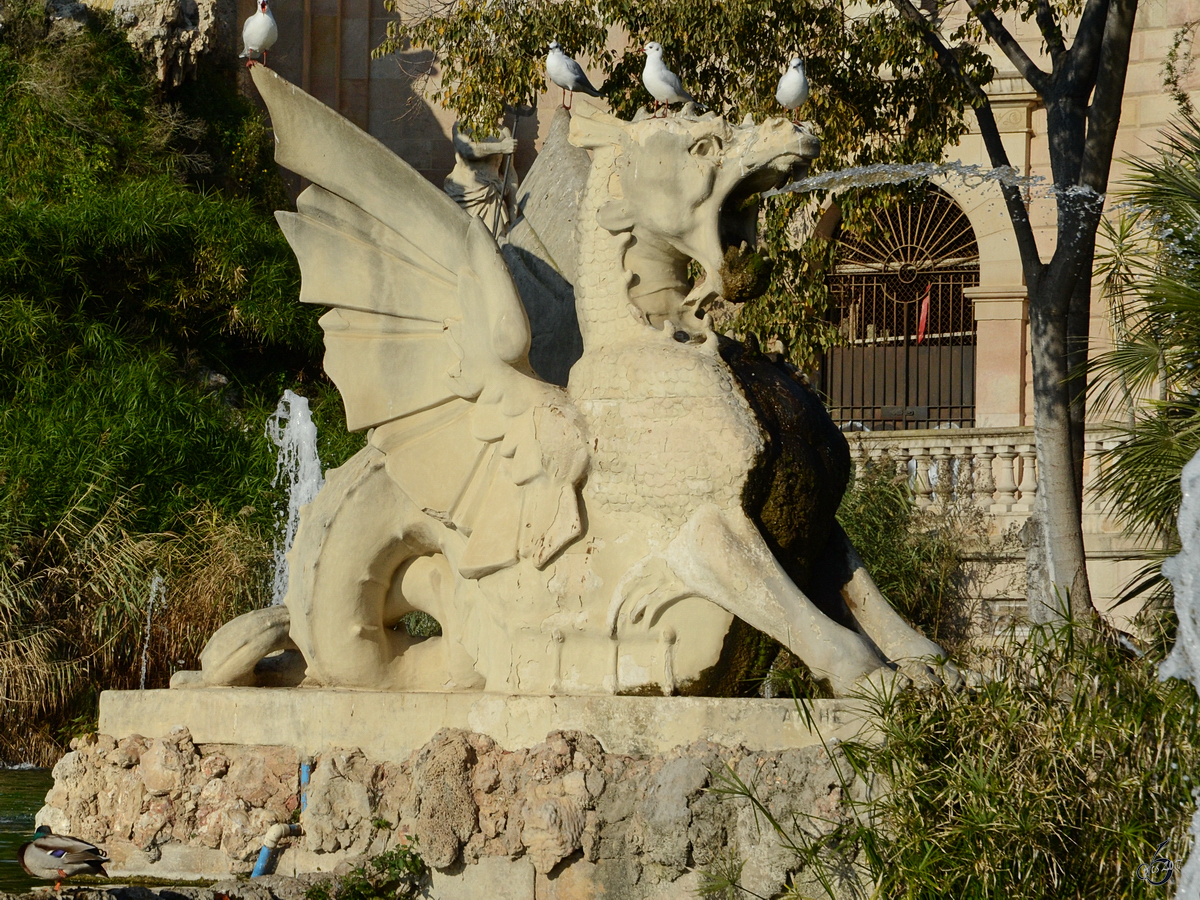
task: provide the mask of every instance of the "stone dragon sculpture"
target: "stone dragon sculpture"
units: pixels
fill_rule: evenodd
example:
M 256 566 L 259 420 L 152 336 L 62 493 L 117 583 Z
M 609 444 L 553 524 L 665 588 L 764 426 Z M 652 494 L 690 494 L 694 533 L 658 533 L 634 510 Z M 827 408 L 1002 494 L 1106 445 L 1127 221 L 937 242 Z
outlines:
M 865 678 L 938 677 L 931 665 L 943 652 L 903 621 L 882 596 L 833 517 L 850 473 L 847 444 L 811 391 L 779 366 L 714 331 L 703 309 L 721 290 L 726 247 L 754 237 L 757 193 L 784 182 L 816 152 L 784 119 L 733 125 L 711 114 L 628 121 L 576 110 L 569 141 L 593 154 L 577 217 L 574 293 L 583 351 L 563 388 L 540 379 L 529 364 L 530 323 L 503 256 L 487 229 L 372 138 L 269 70 L 256 66 L 252 75 L 273 117 L 277 162 L 311 182 L 293 212 L 276 213 L 302 269 L 302 302 L 324 305 L 325 367 L 343 395 L 349 429 L 368 429 L 367 446 L 337 470 L 302 515 L 285 606 L 242 615 L 216 632 L 202 655 L 203 672 L 178 675 L 172 686 L 270 683 L 268 653 L 300 660 L 305 684 L 387 690 L 482 690 L 515 693 L 703 692 L 731 658 L 732 635 L 747 624 L 789 648 L 841 696 Z M 437 618 L 441 636 L 416 639 L 398 624 L 415 609 Z M 693 260 L 705 271 L 693 286 L 688 273 Z

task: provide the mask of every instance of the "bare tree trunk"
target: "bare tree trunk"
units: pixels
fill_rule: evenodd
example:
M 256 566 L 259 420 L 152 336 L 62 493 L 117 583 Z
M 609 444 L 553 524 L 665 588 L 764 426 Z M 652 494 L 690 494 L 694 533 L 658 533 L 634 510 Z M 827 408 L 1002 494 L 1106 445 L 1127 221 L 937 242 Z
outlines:
M 1081 517 L 1081 454 L 1076 454 L 1072 417 L 1073 395 L 1079 391 L 1070 379 L 1070 351 L 1069 306 L 1062 287 L 1044 282 L 1052 280 L 1048 271 L 1030 287 L 1030 319 L 1034 396 L 1034 425 L 1038 474 L 1038 489 L 1034 512 L 1025 528 L 1029 614 L 1034 622 L 1050 622 L 1072 617 L 1086 621 L 1093 613 L 1087 576 Z M 1040 303 L 1037 294 L 1043 291 L 1048 295 Z M 1088 279 L 1076 278 L 1090 289 Z M 1082 416 L 1077 427 L 1082 432 Z
M 1102 209 L 1120 115 L 1137 0 L 1084 0 L 1069 50 L 1049 0 L 1039 0 L 1035 17 L 1053 67 L 1049 73 L 1039 68 L 998 18 L 993 4 L 981 0 L 967 0 L 974 17 L 1044 102 L 1058 216 L 1057 243 L 1050 262 L 1042 262 L 1023 196 L 1012 186 L 1001 187 L 1014 231 L 1029 297 L 1038 491 L 1034 513 L 1026 528 L 1030 616 L 1038 621 L 1093 618 L 1082 531 L 1082 502 L 1085 401 L 1083 380 L 1069 378 L 1086 363 L 1095 236 Z M 980 131 L 994 167 L 1011 166 L 984 91 L 963 74 L 954 55 L 910 0 L 892 0 L 899 12 L 918 25 L 942 68 L 965 84 L 973 95 Z

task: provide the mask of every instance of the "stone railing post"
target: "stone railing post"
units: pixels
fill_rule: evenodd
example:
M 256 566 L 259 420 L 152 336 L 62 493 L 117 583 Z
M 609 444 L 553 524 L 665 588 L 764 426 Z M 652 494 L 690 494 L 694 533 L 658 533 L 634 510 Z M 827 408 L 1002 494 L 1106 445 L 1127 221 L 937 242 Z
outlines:
M 990 509 L 993 502 L 996 485 L 993 473 L 993 461 L 996 455 L 991 445 L 981 445 L 976 450 L 976 462 L 974 480 L 974 498 L 977 505 L 986 510 Z
M 850 451 L 853 469 L 853 478 L 854 482 L 858 482 L 862 477 L 864 473 L 865 462 L 868 452 L 861 440 L 850 442 Z
M 919 509 L 926 509 L 931 505 L 933 490 L 929 480 L 928 468 L 930 460 L 928 448 L 918 446 L 911 449 L 912 457 L 916 464 L 912 482 L 916 504 Z
M 1017 484 L 1014 475 L 1014 461 L 1019 455 L 1012 445 L 998 445 L 996 454 L 1001 460 L 999 477 L 997 482 L 995 502 L 991 505 L 991 511 L 997 513 L 1005 513 L 1009 512 L 1016 499 Z
M 968 444 L 964 444 L 954 449 L 954 455 L 951 465 L 954 476 L 954 495 L 956 500 L 961 503 L 971 503 L 974 491 L 974 448 Z
M 1020 460 L 1020 473 L 1018 489 L 1020 493 L 1020 499 L 1012 505 L 1012 511 L 1017 512 L 1032 513 L 1036 491 L 1036 472 L 1035 468 L 1036 452 L 1034 445 L 1030 444 L 1023 444 L 1016 447 Z
M 931 465 L 933 476 L 931 480 L 936 504 L 943 509 L 950 505 L 953 494 L 952 470 L 950 465 L 951 451 L 949 447 L 944 445 L 935 447 L 930 450 L 932 460 Z
M 1100 512 L 1103 505 L 1095 487 L 1103 471 L 1104 452 L 1110 445 L 1115 445 L 1117 441 L 1100 439 L 1085 439 L 1085 465 L 1083 499 L 1084 510 L 1090 512 Z
M 868 456 L 867 468 L 873 472 L 878 470 L 883 465 L 886 458 L 886 448 L 877 446 L 869 449 Z

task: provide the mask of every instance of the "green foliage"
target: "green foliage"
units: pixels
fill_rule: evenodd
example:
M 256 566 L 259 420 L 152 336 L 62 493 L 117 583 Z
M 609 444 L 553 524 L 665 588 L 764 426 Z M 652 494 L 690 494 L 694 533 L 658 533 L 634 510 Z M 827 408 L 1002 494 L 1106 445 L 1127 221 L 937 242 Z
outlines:
M 305 893 L 306 900 L 400 900 L 417 897 L 428 878 L 429 869 L 419 854 L 418 840 L 415 836 L 406 836 L 405 842 L 369 860 L 364 864 L 332 882 L 318 882 L 310 886 Z
M 1162 71 L 1164 86 L 1176 104 L 1180 113 L 1186 116 L 1193 116 L 1195 111 L 1188 92 L 1184 86 L 1191 77 L 1195 63 L 1193 52 L 1197 26 L 1200 26 L 1200 20 L 1192 20 L 1181 25 L 1172 36 L 1172 43 L 1164 58 Z
M 402 617 L 400 621 L 407 633 L 412 637 L 423 638 L 438 636 L 442 634 L 441 625 L 430 615 L 419 610 L 415 610 Z
M 984 675 L 980 687 L 957 692 L 939 688 L 870 697 L 882 740 L 842 742 L 843 782 L 879 778 L 885 786 L 863 801 L 849 801 L 852 817 L 817 839 L 772 817 L 748 785 L 724 782 L 724 792 L 750 799 L 796 857 L 805 877 L 831 887 L 833 873 L 855 868 L 877 897 L 910 900 L 921 898 L 1152 898 L 1164 891 L 1134 876 L 1166 840 L 1165 855 L 1180 865 L 1188 850 L 1188 826 L 1194 805 L 1192 775 L 1200 764 L 1200 701 L 1189 683 L 1157 680 L 1157 665 L 1165 656 L 1165 640 L 1140 657 L 1100 635 L 1069 624 L 1058 629 L 1038 628 L 1026 639 L 1011 638 L 971 660 Z M 802 896 L 796 887 L 786 897 Z
M 338 464 L 363 442 L 345 432 L 338 395 L 320 373 L 319 311 L 298 305 L 299 269 L 271 214 L 289 201 L 271 158 L 273 140 L 260 113 L 237 92 L 234 70 L 203 70 L 198 82 L 167 93 L 102 12 L 77 34 L 47 36 L 44 6 L 31 0 L 6 3 L 0 42 L 0 346 L 0 697 L 0 759 L 48 761 L 94 719 L 98 688 L 130 688 L 139 684 L 145 644 L 148 686 L 164 687 L 173 670 L 196 667 L 199 650 L 219 624 L 263 602 L 277 494 L 272 488 L 275 452 L 262 427 L 285 387 L 310 396 L 325 464 Z M 150 583 L 156 572 L 165 581 L 165 597 L 150 611 Z
M 41 38 L 35 4 L 12 20 L 0 42 L 0 182 L 7 186 L 0 207 L 0 505 L 33 528 L 50 526 L 74 506 L 84 488 L 108 493 L 89 501 L 98 509 L 139 485 L 131 526 L 154 532 L 185 527 L 196 507 L 211 503 L 226 517 L 253 503 L 265 524 L 273 503 L 260 501 L 270 485 L 274 453 L 260 426 L 284 387 L 307 384 L 338 461 L 352 445 L 335 415 L 337 394 L 320 377 L 318 311 L 298 305 L 298 269 L 270 211 L 288 201 L 270 157 L 272 140 L 259 113 L 237 93 L 231 73 L 211 72 L 170 96 L 163 96 L 145 62 L 103 21 L 52 44 Z
M 956 657 L 969 639 L 977 582 L 995 573 L 995 564 L 986 561 L 978 551 L 989 544 L 984 513 L 969 504 L 920 511 L 906 478 L 895 476 L 895 465 L 886 457 L 864 470 L 843 496 L 837 518 L 885 597 L 904 619 Z M 827 681 L 817 679 L 801 660 L 783 649 L 770 666 L 764 682 L 769 695 L 817 699 L 834 697 Z M 989 559 L 1011 539 L 1002 535 L 999 548 L 991 542 Z
M 866 11 L 826 0 L 635 0 L 462 0 L 429 6 L 421 13 L 389 22 L 387 37 L 374 52 L 377 57 L 418 47 L 431 51 L 441 68 L 430 94 L 479 133 L 494 131 L 507 107 L 533 103 L 546 84 L 544 62 L 549 41 L 557 39 L 569 54 L 586 57 L 606 75 L 601 90 L 616 115 L 630 117 L 651 99 L 639 80 L 644 58 L 638 51 L 650 39 L 663 43 L 667 60 L 700 102 L 736 121 L 749 114 L 759 120 L 784 113 L 774 100 L 775 84 L 790 57 L 801 54 L 813 89 L 803 115 L 817 127 L 824 145 L 815 169 L 830 170 L 850 165 L 937 160 L 965 131 L 966 96 L 960 83 L 943 72 L 915 26 L 881 3 Z M 762 254 L 773 266 L 768 290 L 747 306 L 732 327 L 766 342 L 779 338 L 796 364 L 805 367 L 836 337 L 823 320 L 826 298 L 823 280 L 831 249 L 823 240 L 798 248 L 795 222 L 819 214 L 810 197 L 790 195 L 766 200 L 761 231 Z M 963 68 L 981 85 L 992 78 L 992 65 L 976 46 L 957 49 Z M 846 200 L 845 220 L 849 229 L 862 219 L 858 210 L 894 200 L 895 192 L 879 191 Z M 611 34 L 628 41 L 620 56 L 607 43 Z
M 1148 861 L 1161 841 L 1169 841 L 1167 854 L 1181 863 L 1186 851 L 1188 822 L 1193 803 L 1191 777 L 1200 762 L 1200 702 L 1190 684 L 1156 678 L 1162 649 L 1139 658 L 1098 634 L 1082 634 L 1068 626 L 1065 635 L 1037 630 L 1026 640 L 1001 647 L 979 661 L 990 679 L 975 693 L 904 694 L 883 715 L 885 744 L 877 748 L 861 747 L 860 764 L 885 776 L 892 788 L 876 809 L 885 824 L 884 855 L 890 865 L 881 873 L 884 897 L 1157 897 L 1162 889 L 1133 877 L 1139 864 Z
M 1167 138 L 1157 159 L 1132 160 L 1131 213 L 1103 227 L 1112 249 L 1099 255 L 1099 266 L 1111 304 L 1114 346 L 1094 358 L 1090 371 L 1093 407 L 1121 423 L 1120 444 L 1107 451 L 1097 487 L 1113 503 L 1118 520 L 1131 532 L 1158 540 L 1167 554 L 1179 551 L 1177 524 L 1181 495 L 1180 479 L 1183 466 L 1200 448 L 1200 121 L 1188 115 Z M 1169 583 L 1149 570 L 1145 573 L 1163 598 L 1169 596 Z
M 197 509 L 182 535 L 134 533 L 128 527 L 137 512 L 123 495 L 104 506 L 95 506 L 109 490 L 91 491 L 47 529 L 34 529 L 13 515 L 0 513 L 0 534 L 5 556 L 0 572 L 0 678 L 0 761 L 54 763 L 71 737 L 94 729 L 98 688 L 127 689 L 140 686 L 144 652 L 147 687 L 165 687 L 174 670 L 197 667 L 199 652 L 213 631 L 229 619 L 260 604 L 272 556 L 266 534 L 246 517 L 225 518 L 209 506 Z M 163 591 L 151 609 L 151 583 L 158 576 Z
M 968 599 L 976 565 L 970 553 L 987 544 L 986 524 L 982 512 L 970 504 L 922 512 L 917 508 L 906 478 L 896 478 L 894 464 L 887 458 L 881 464 L 866 469 L 843 498 L 837 518 L 885 596 L 901 616 L 948 650 L 956 651 L 966 638 L 970 620 Z

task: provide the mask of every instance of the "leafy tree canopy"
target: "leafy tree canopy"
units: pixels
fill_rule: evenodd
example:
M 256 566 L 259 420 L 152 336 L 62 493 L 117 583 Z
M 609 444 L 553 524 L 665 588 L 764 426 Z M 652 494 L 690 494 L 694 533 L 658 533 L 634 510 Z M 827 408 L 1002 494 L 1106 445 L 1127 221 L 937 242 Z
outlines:
M 606 75 L 601 90 L 615 114 L 627 117 L 652 100 L 639 81 L 644 58 L 638 51 L 650 39 L 662 43 L 667 61 L 699 101 L 732 119 L 785 114 L 773 98 L 778 79 L 791 56 L 804 57 L 812 92 L 802 115 L 817 128 L 824 145 L 814 171 L 877 163 L 938 161 L 967 129 L 968 92 L 960 80 L 946 73 L 922 38 L 922 29 L 885 6 L 865 6 L 829 0 L 563 0 L 459 0 L 432 4 L 389 23 L 387 37 L 374 52 L 378 56 L 424 46 L 441 67 L 428 93 L 479 132 L 492 131 L 510 107 L 533 104 L 546 87 L 544 61 L 550 40 L 558 40 L 568 53 L 590 61 Z M 780 338 L 801 364 L 833 337 L 822 324 L 829 248 L 818 241 L 799 249 L 789 237 L 792 221 L 810 198 L 792 194 L 767 202 L 761 251 L 774 263 L 770 289 L 743 309 L 736 327 L 764 338 Z M 986 84 L 993 77 L 990 61 L 975 45 L 968 43 L 954 50 L 962 66 L 978 84 Z M 839 198 L 849 226 L 867 220 L 857 212 L 894 198 L 894 191 Z M 392 11 L 414 9 L 389 0 Z

